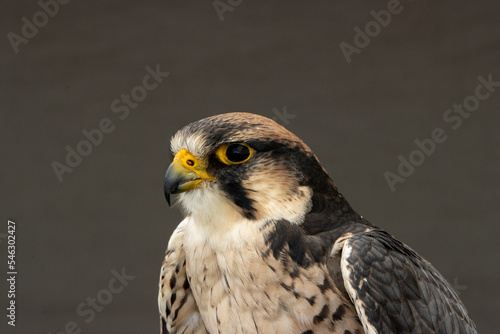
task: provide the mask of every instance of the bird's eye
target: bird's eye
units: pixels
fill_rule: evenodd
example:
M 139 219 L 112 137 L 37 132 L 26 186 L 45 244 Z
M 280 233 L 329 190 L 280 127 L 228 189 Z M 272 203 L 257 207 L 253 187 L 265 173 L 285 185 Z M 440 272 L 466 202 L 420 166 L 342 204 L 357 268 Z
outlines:
M 220 147 L 217 151 L 217 155 L 222 162 L 229 165 L 232 164 L 239 164 L 244 162 L 248 160 L 251 156 L 253 152 L 252 148 L 246 144 L 240 143 L 235 143 L 231 144 L 227 144 Z
M 229 146 L 228 147 L 226 151 L 226 156 L 228 160 L 234 163 L 240 163 L 244 161 L 249 158 L 250 154 L 250 151 L 248 147 L 244 145 L 240 144 L 233 144 Z

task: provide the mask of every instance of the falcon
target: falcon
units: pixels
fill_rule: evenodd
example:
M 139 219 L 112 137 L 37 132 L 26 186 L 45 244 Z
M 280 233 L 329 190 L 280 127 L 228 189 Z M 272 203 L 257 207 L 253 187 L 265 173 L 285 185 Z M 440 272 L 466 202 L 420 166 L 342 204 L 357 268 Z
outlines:
M 309 147 L 299 138 L 272 120 L 265 117 L 248 113 L 227 113 L 206 118 L 188 125 L 176 133 L 170 142 L 174 158 L 165 175 L 164 186 L 166 199 L 170 203 L 170 194 L 178 194 L 178 201 L 186 215 L 171 236 L 161 270 L 158 298 L 162 333 L 340 333 L 344 334 L 405 333 L 476 333 L 475 326 L 458 296 L 436 269 L 413 250 L 355 212 L 339 191 L 325 169 Z

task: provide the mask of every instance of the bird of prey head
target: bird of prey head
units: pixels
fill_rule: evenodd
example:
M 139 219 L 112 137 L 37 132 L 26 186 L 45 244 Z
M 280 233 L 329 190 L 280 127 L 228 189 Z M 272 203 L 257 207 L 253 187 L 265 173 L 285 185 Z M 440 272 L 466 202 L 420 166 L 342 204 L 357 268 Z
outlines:
M 336 192 L 332 181 L 314 154 L 304 142 L 282 126 L 270 119 L 262 116 L 246 113 L 229 113 L 206 118 L 188 125 L 175 134 L 172 140 L 171 148 L 175 157 L 166 174 L 164 185 L 166 197 L 170 204 L 170 194 L 181 193 L 180 201 L 189 214 L 210 220 L 210 213 L 216 211 L 219 217 L 222 210 L 228 215 L 240 215 L 247 219 L 286 219 L 294 223 L 300 222 L 306 213 L 312 210 L 314 196 Z
M 337 189 L 326 171 L 308 146 L 292 133 L 268 118 L 248 113 L 229 113 L 206 118 L 184 127 L 172 139 L 171 148 L 175 158 L 165 174 L 164 189 L 168 203 L 172 194 L 177 194 L 187 215 L 172 234 L 161 270 L 158 298 L 162 333 L 410 333 L 477 333 L 473 323 L 455 292 L 435 268 L 410 248 L 356 213 Z

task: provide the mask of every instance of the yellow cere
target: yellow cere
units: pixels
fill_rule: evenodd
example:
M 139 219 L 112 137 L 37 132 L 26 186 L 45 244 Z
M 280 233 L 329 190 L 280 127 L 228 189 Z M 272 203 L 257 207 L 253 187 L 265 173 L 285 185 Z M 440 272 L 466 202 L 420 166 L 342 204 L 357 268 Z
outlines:
M 183 167 L 193 171 L 203 180 L 216 180 L 206 172 L 206 164 L 204 161 L 200 161 L 199 159 L 186 149 L 181 149 L 176 155 L 173 162 L 177 161 L 181 163 Z

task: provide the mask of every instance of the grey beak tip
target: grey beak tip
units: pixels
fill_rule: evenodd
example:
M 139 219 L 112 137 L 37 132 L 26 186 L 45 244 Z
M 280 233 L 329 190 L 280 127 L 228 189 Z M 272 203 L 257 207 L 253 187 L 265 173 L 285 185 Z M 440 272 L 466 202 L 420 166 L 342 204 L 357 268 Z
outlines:
M 169 193 L 165 193 L 165 197 L 169 206 L 171 206 L 170 198 L 170 194 Z
M 163 186 L 164 186 L 164 192 L 166 200 L 169 206 L 171 206 L 170 197 L 171 191 L 171 187 L 168 183 L 167 178 L 165 178 Z

